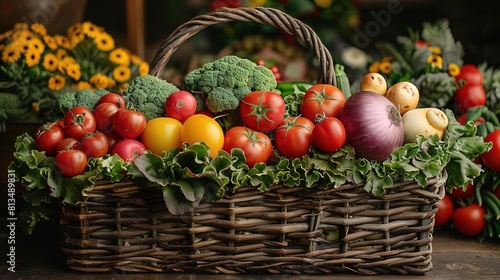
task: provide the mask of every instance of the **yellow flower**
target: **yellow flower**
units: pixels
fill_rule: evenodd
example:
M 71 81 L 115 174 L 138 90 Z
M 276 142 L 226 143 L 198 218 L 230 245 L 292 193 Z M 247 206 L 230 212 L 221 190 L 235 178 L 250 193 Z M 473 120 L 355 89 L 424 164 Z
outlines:
M 79 32 L 80 33 L 76 33 L 69 38 L 70 42 L 71 48 L 73 48 L 77 45 L 82 41 L 86 38 L 85 37 L 83 33 Z
M 56 55 L 59 60 L 63 60 L 66 56 L 67 58 L 67 51 L 64 49 L 59 49 L 56 51 Z
M 28 30 L 20 30 L 22 31 L 17 31 L 13 33 L 12 38 L 13 41 L 20 39 L 30 40 L 34 38 L 34 36 L 32 32 Z
M 128 54 L 130 55 L 130 59 L 132 63 L 138 65 L 142 62 L 144 61 L 138 56 L 134 54 Z
M 40 54 L 44 52 L 45 48 L 45 46 L 41 40 L 37 38 L 34 38 L 28 41 L 28 47 L 29 49 L 33 49 L 39 52 Z
M 382 58 L 381 61 L 383 62 L 387 61 L 390 62 L 394 60 L 394 57 L 390 56 L 386 56 Z
M 77 33 L 81 33 L 82 31 L 82 24 L 80 23 L 76 23 L 68 28 L 67 33 L 68 37 L 70 37 L 76 34 Z
M 334 0 L 314 0 L 314 2 L 318 7 L 323 8 L 328 8 L 332 5 L 333 1 Z
M 391 73 L 392 71 L 392 65 L 390 61 L 382 61 L 379 66 L 379 69 L 382 73 L 387 74 Z
M 15 24 L 13 28 L 15 30 L 19 30 L 17 29 L 22 30 L 27 29 L 29 28 L 27 23 L 25 22 L 19 22 Z
M 139 65 L 138 72 L 139 70 L 139 75 L 142 76 L 143 76 L 149 73 L 149 64 L 146 62 L 141 62 Z
M 25 54 L 26 65 L 30 67 L 32 67 L 38 64 L 41 58 L 41 55 L 38 51 L 38 50 L 30 48 Z
M 7 31 L 2 34 L 0 34 L 0 41 L 2 41 L 6 38 L 10 37 L 11 36 L 13 32 L 12 30 L 9 30 Z
M 90 22 L 89 21 L 82 23 L 82 30 L 83 34 L 89 37 L 94 38 L 100 33 L 99 27 L 98 27 Z
M 378 73 L 379 71 L 380 62 L 378 61 L 376 61 L 372 63 L 369 67 L 368 71 L 371 73 Z
M 96 88 L 107 88 L 112 87 L 115 85 L 115 81 L 103 74 L 99 73 L 94 75 L 90 78 L 90 83 Z
M 94 38 L 94 40 L 98 49 L 102 51 L 109 51 L 113 49 L 114 49 L 114 40 L 110 34 L 104 32 L 99 34 Z
M 113 70 L 113 77 L 116 81 L 121 83 L 126 81 L 130 79 L 131 75 L 131 73 L 130 69 L 126 66 L 120 65 Z
M 26 53 L 27 50 L 28 52 L 29 46 L 30 48 L 28 41 L 26 39 L 22 38 L 21 38 L 12 43 L 20 50 L 21 53 Z
M 60 35 L 55 35 L 54 37 L 58 45 L 64 48 L 69 49 L 71 46 L 69 39 L 67 37 Z
M 58 45 L 56 41 L 53 37 L 49 35 L 45 35 L 44 37 L 43 35 L 43 40 L 48 48 L 52 50 L 56 50 L 58 47 Z
M 2 52 L 5 48 L 6 46 L 2 44 L 0 44 L 0 52 Z
M 109 53 L 109 61 L 116 64 L 124 66 L 128 66 L 130 63 L 130 58 L 127 51 L 125 49 L 121 48 L 116 48 Z
M 433 67 L 442 68 L 443 60 L 441 56 L 434 54 L 432 55 L 430 55 L 427 59 L 427 63 L 431 65 Z
M 14 45 L 10 44 L 3 49 L 2 54 L 2 61 L 5 63 L 13 63 L 17 61 L 20 58 L 21 54 L 20 50 Z
M 251 7 L 255 7 L 264 6 L 264 4 L 268 1 L 266 0 L 248 0 L 248 5 Z
M 73 85 L 73 89 L 74 88 L 78 90 L 87 89 L 93 89 L 93 88 L 91 84 L 85 81 L 80 81 L 75 85 Z
M 448 66 L 448 73 L 453 77 L 458 76 L 460 73 L 460 68 L 457 64 L 453 63 L 450 63 Z
M 47 30 L 45 26 L 39 23 L 33 23 L 31 26 L 31 30 L 32 30 L 41 36 L 45 36 L 47 34 Z
M 77 81 L 80 79 L 81 75 L 80 65 L 76 63 L 68 63 L 66 69 L 66 74 L 70 77 Z
M 53 72 L 56 70 L 57 70 L 58 63 L 58 59 L 56 55 L 51 53 L 49 53 L 44 56 L 43 65 L 44 69 Z
M 442 51 L 441 50 L 438 46 L 429 46 L 428 48 L 429 52 L 430 50 L 432 54 L 437 55 L 441 55 Z
M 118 90 L 121 94 L 129 85 L 129 83 L 125 82 L 127 83 L 122 83 L 119 88 Z
M 60 75 L 56 75 L 48 79 L 48 85 L 49 89 L 54 90 L 59 90 L 64 87 L 65 83 L 65 82 L 64 78 Z

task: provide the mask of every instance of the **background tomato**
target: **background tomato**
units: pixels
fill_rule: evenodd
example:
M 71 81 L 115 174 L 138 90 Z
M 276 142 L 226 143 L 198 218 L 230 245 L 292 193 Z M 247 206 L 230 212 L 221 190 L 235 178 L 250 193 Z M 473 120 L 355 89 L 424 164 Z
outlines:
M 229 153 L 231 153 L 232 148 L 239 148 L 243 150 L 246 158 L 246 163 L 249 167 L 253 167 L 257 163 L 262 162 L 266 163 L 272 154 L 273 148 L 270 138 L 266 134 L 241 126 L 237 126 L 228 130 L 225 134 L 223 149 Z
M 113 127 L 113 118 L 115 114 L 119 109 L 115 104 L 111 103 L 102 103 L 97 106 L 94 110 L 93 114 L 96 121 L 96 126 L 97 130 L 102 131 L 100 132 L 108 133 L 114 130 Z
M 470 184 L 469 183 L 464 191 L 460 186 L 459 188 L 455 188 L 451 191 L 450 196 L 454 199 L 456 200 L 461 199 L 465 199 L 471 197 L 473 193 L 474 195 L 475 189 L 474 185 Z
M 180 121 L 176 119 L 169 117 L 162 117 L 158 118 L 155 118 L 148 121 L 144 130 L 141 136 L 142 142 L 148 150 L 158 155 L 162 155 L 164 151 L 169 151 L 175 148 L 180 148 L 182 143 L 181 142 L 181 133 L 182 125 Z
M 111 103 L 115 105 L 120 109 L 124 109 L 126 108 L 126 104 L 125 100 L 122 95 L 115 93 L 110 92 L 110 93 L 104 95 L 100 98 L 95 106 L 96 107 L 101 104 L 106 103 Z
M 254 130 L 262 132 L 268 132 L 272 131 L 279 126 L 284 117 L 285 109 L 285 103 L 282 96 L 275 92 L 269 91 L 255 91 L 246 95 L 240 102 L 240 116 L 244 125 Z
M 466 84 L 473 84 L 482 85 L 483 83 L 483 77 L 480 71 L 475 65 L 469 64 L 464 64 L 461 69 L 459 74 L 455 77 L 455 79 L 459 85 L 460 86 L 462 86 Z
M 320 114 L 324 114 L 328 117 L 337 117 L 342 107 L 346 100 L 344 95 L 341 90 L 334 86 L 329 84 L 317 84 L 309 88 L 303 98 L 300 110 L 302 116 L 310 120 L 315 124 L 316 122 L 316 115 Z
M 113 130 L 114 131 L 108 132 L 110 133 L 105 133 L 106 136 L 108 141 L 108 153 L 111 153 L 112 149 L 117 142 L 123 139 L 124 138 L 119 135 Z
M 82 151 L 76 150 L 66 150 L 58 153 L 55 158 L 55 164 L 60 173 L 64 176 L 69 177 L 73 177 L 81 174 L 85 172 L 87 164 L 87 159 L 86 155 Z
M 435 225 L 436 227 L 444 225 L 449 222 L 452 218 L 453 213 L 454 209 L 453 201 L 450 195 L 449 194 L 445 194 L 445 196 L 440 200 L 439 200 L 437 204 L 438 210 L 435 215 Z
M 131 139 L 138 138 L 144 130 L 146 126 L 146 118 L 144 114 L 140 112 L 131 110 L 124 109 L 120 109 L 114 114 L 113 121 L 113 128 L 119 136 L 126 138 Z
M 165 112 L 167 116 L 176 119 L 182 123 L 189 117 L 195 114 L 197 106 L 197 102 L 194 96 L 190 92 L 186 91 L 177 91 L 168 96 L 165 105 Z
M 89 134 L 83 137 L 79 144 L 78 149 L 85 153 L 88 159 L 91 157 L 96 158 L 101 157 L 107 154 L 108 150 L 108 142 L 107 138 L 104 133 L 100 132 L 96 132 L 98 133 Z
M 275 143 L 276 148 L 282 156 L 289 158 L 294 158 L 301 157 L 307 154 L 312 144 L 312 132 L 314 128 L 314 123 L 305 117 L 290 117 L 282 121 L 282 124 L 274 131 Z
M 346 141 L 346 132 L 344 126 L 341 121 L 334 117 L 326 117 L 314 127 L 312 134 L 312 143 L 320 150 L 327 153 L 331 153 L 336 151 L 344 145 Z
M 84 136 L 89 133 L 95 132 L 96 128 L 95 118 L 91 112 L 86 108 L 82 106 L 78 106 L 71 109 L 65 114 L 64 121 L 64 129 L 67 136 L 79 140 Z
M 79 144 L 79 141 L 73 138 L 66 138 L 62 140 L 57 144 L 56 149 L 57 152 L 65 150 L 73 149 L 77 149 Z
M 472 236 L 478 234 L 485 228 L 486 224 L 485 216 L 486 212 L 483 207 L 476 203 L 473 203 L 468 206 L 463 206 L 456 208 L 453 214 L 452 219 L 453 224 L 456 229 L 461 233 L 465 235 Z
M 181 142 L 186 142 L 192 145 L 193 144 L 199 142 L 204 142 L 210 149 L 210 156 L 216 156 L 219 150 L 222 150 L 224 143 L 224 134 L 222 129 L 220 125 L 214 119 L 207 116 L 203 114 L 195 114 L 187 119 L 182 126 L 181 133 Z
M 34 139 L 36 144 L 39 151 L 45 151 L 46 155 L 54 155 L 56 152 L 58 143 L 62 141 L 65 137 L 65 133 L 63 127 L 62 127 L 56 123 L 46 123 L 39 127 L 36 132 Z
M 143 154 L 146 149 L 146 148 L 143 143 L 133 139 L 122 139 L 115 144 L 111 152 L 111 155 L 117 154 L 121 158 L 125 161 L 132 163 L 134 161 L 135 157 Z
M 493 145 L 490 151 L 481 154 L 481 159 L 484 165 L 489 168 L 495 171 L 500 172 L 500 129 L 497 129 L 490 133 L 484 138 L 484 142 L 492 142 Z
M 482 106 L 486 104 L 486 99 L 487 99 L 485 90 L 481 84 L 466 84 L 457 90 L 454 97 L 454 101 L 459 110 L 464 113 L 468 111 L 471 108 L 477 106 Z

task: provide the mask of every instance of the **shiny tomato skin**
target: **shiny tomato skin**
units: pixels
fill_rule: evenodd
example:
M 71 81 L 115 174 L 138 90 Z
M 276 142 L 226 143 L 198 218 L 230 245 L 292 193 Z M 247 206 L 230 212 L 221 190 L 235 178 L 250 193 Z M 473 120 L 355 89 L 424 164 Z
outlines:
M 460 72 L 456 77 L 455 75 L 455 79 L 459 85 L 460 86 L 462 86 L 466 84 L 471 84 L 482 85 L 483 83 L 483 77 L 480 71 L 477 67 L 477 66 L 470 64 L 464 64 L 460 70 Z
M 182 123 L 178 120 L 174 118 L 170 117 L 158 117 L 151 120 L 147 122 L 146 127 L 141 136 L 141 140 L 147 149 L 156 154 L 161 156 L 164 151 L 169 151 L 175 148 L 181 148 L 181 135 Z
M 453 201 L 450 195 L 449 194 L 445 194 L 445 196 L 440 200 L 439 200 L 437 204 L 438 210 L 435 215 L 435 226 L 438 227 L 447 224 L 452 218 L 454 207 Z
M 115 105 L 120 109 L 125 109 L 126 107 L 126 102 L 122 95 L 121 95 L 117 93 L 110 92 L 102 96 L 98 101 L 95 106 L 96 109 L 100 104 L 107 103 L 111 103 Z
M 453 224 L 456 229 L 461 233 L 465 235 L 472 236 L 478 234 L 485 228 L 486 224 L 486 220 L 485 218 L 486 212 L 483 206 L 481 206 L 475 202 L 467 206 L 463 206 L 456 208 L 453 214 L 452 219 Z
M 102 103 L 97 106 L 94 110 L 93 114 L 96 121 L 96 129 L 101 132 L 108 133 L 114 130 L 113 125 L 113 118 L 115 114 L 119 109 L 115 104 L 111 103 Z
M 55 155 L 57 151 L 57 147 L 58 143 L 62 141 L 66 136 L 63 127 L 56 123 L 46 123 L 39 127 L 36 132 L 34 138 L 38 151 L 45 151 L 46 155 Z
M 122 139 L 115 144 L 111 152 L 111 155 L 117 154 L 119 157 L 125 161 L 132 163 L 134 161 L 135 157 L 143 154 L 146 149 L 146 148 L 143 143 L 140 142 L 134 139 Z
M 287 158 L 297 158 L 307 155 L 312 144 L 312 132 L 315 126 L 313 122 L 306 118 L 298 116 L 300 117 L 291 117 L 284 119 L 279 127 L 274 131 L 275 143 L 276 148 L 281 155 Z
M 78 106 L 69 110 L 66 114 L 64 118 L 64 129 L 67 136 L 79 140 L 87 134 L 95 132 L 96 128 L 96 124 L 95 119 L 92 113 L 86 108 L 82 106 Z
M 317 84 L 309 88 L 303 98 L 302 103 L 300 108 L 301 116 L 305 117 L 312 121 L 316 125 L 316 116 L 323 114 L 327 117 L 337 117 L 342 107 L 346 100 L 344 95 L 341 90 L 334 86 L 329 84 Z
M 144 114 L 140 112 L 131 110 L 124 109 L 120 109 L 114 114 L 113 121 L 113 128 L 117 133 L 119 135 L 124 138 L 130 139 L 134 139 L 140 136 L 144 130 L 146 126 L 146 118 Z
M 57 152 L 68 150 L 77 149 L 79 145 L 79 141 L 73 138 L 65 138 L 57 144 L 56 148 Z
M 196 99 L 195 99 L 194 95 L 187 91 L 182 91 L 182 90 L 173 93 L 167 97 L 164 108 L 166 116 L 176 119 L 182 123 L 188 118 L 196 113 L 197 103 Z
M 108 133 L 105 133 L 106 136 L 108 141 L 108 153 L 111 153 L 112 149 L 117 142 L 123 139 L 123 137 L 122 137 L 115 132 L 116 131 L 112 131 Z
M 465 199 L 470 197 L 474 194 L 475 190 L 475 188 L 473 184 L 468 184 L 465 190 L 464 191 L 461 187 L 455 188 L 451 191 L 450 196 L 455 200 L 461 199 Z
M 101 132 L 98 132 L 84 136 L 80 142 L 78 149 L 85 153 L 88 158 L 98 158 L 103 156 L 107 154 L 108 150 L 108 140 L 105 134 Z
M 55 158 L 55 163 L 56 167 L 63 176 L 68 177 L 72 177 L 83 174 L 85 172 L 87 165 L 87 159 L 86 155 L 82 151 L 76 150 L 65 150 L 58 153 Z
M 240 116 L 242 121 L 245 126 L 257 131 L 266 133 L 272 131 L 277 127 L 278 127 L 284 118 L 285 108 L 285 103 L 283 97 L 278 93 L 270 91 L 253 91 L 245 96 L 240 102 Z
M 217 122 L 217 121 L 203 114 L 195 114 L 187 119 L 183 124 L 181 131 L 181 143 L 187 142 L 191 145 L 198 142 L 203 142 L 209 147 L 211 156 L 216 156 L 221 149 L 222 151 L 224 144 L 224 135 L 223 131 L 221 127 Z
M 484 142 L 490 142 L 492 143 L 492 147 L 489 151 L 482 154 L 481 155 L 481 160 L 484 165 L 490 169 L 491 169 L 497 172 L 500 172 L 500 129 L 498 129 L 491 132 L 484 138 Z
M 346 132 L 344 126 L 340 120 L 334 117 L 327 117 L 316 125 L 313 130 L 312 135 L 312 139 L 313 145 L 323 152 L 330 153 L 334 152 L 338 150 L 345 144 L 346 140 Z
M 230 128 L 225 134 L 223 149 L 229 153 L 231 153 L 232 148 L 238 148 L 244 151 L 246 160 L 246 164 L 251 168 L 257 163 L 261 162 L 266 163 L 269 159 L 273 151 L 271 140 L 266 134 L 251 129 L 243 126 L 238 126 Z
M 467 112 L 471 108 L 477 106 L 484 106 L 486 103 L 486 99 L 487 99 L 485 90 L 481 84 L 466 84 L 458 89 L 455 94 L 454 98 L 454 102 L 459 110 L 463 113 Z

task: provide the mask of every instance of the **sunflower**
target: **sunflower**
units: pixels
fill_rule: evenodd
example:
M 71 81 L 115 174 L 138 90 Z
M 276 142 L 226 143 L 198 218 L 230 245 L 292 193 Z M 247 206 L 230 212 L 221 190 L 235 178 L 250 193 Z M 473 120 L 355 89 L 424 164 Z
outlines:
M 139 69 L 138 67 L 139 74 L 140 76 L 144 76 L 144 75 L 148 74 L 149 70 L 149 64 L 146 62 L 144 61 L 139 64 Z
M 82 25 L 81 23 L 77 23 L 75 24 L 74 24 L 68 28 L 67 33 L 68 37 L 70 37 L 78 33 L 81 33 L 82 31 Z
M 448 74 L 449 72 L 450 76 L 455 77 L 459 75 L 460 73 L 460 68 L 457 64 L 453 63 L 450 63 L 448 66 Z
M 130 63 L 130 57 L 128 53 L 125 49 L 121 48 L 116 48 L 109 53 L 109 61 L 116 64 L 124 66 L 128 66 Z
M 443 58 L 439 55 L 435 54 L 431 54 L 427 59 L 427 63 L 431 65 L 432 67 L 441 68 L 442 68 L 443 60 Z
M 379 69 L 382 73 L 387 74 L 391 73 L 392 71 L 392 65 L 390 61 L 382 61 L 379 66 Z
M 109 88 L 114 86 L 115 85 L 115 81 L 103 74 L 98 73 L 98 74 L 93 75 L 90 79 L 90 83 L 96 88 Z
M 48 88 L 52 90 L 59 90 L 63 88 L 65 84 L 65 81 L 63 76 L 59 75 L 56 75 L 48 79 Z
M 26 66 L 32 67 L 36 65 L 40 62 L 41 56 L 40 52 L 38 52 L 38 50 L 31 48 L 25 53 Z
M 58 45 L 58 46 L 68 49 L 72 46 L 71 45 L 69 39 L 67 37 L 60 35 L 55 35 L 54 37 Z
M 52 50 L 56 50 L 58 47 L 58 45 L 56 41 L 52 36 L 48 35 L 45 35 L 42 37 L 44 42 L 48 48 Z
M 20 58 L 21 54 L 20 50 L 14 45 L 10 44 L 6 46 L 2 52 L 2 61 L 5 63 L 13 63 L 15 62 Z
M 131 73 L 130 68 L 129 68 L 126 66 L 120 65 L 113 70 L 113 77 L 116 81 L 121 83 L 124 82 L 125 82 L 130 79 L 131 75 Z
M 82 30 L 83 34 L 91 38 L 94 38 L 101 32 L 99 28 L 95 25 L 88 21 L 82 24 Z
M 45 55 L 43 61 L 43 68 L 47 70 L 53 72 L 57 70 L 58 60 L 57 56 L 55 54 L 49 53 Z
M 27 40 L 23 38 L 21 38 L 12 43 L 15 44 L 21 53 L 26 53 L 30 47 L 30 46 Z
M 368 71 L 369 69 L 369 72 L 373 73 L 377 73 L 379 70 L 380 62 L 378 61 L 373 62 L 371 65 L 370 64 Z
M 31 26 L 31 30 L 35 32 L 36 33 L 41 36 L 45 36 L 47 34 L 47 30 L 45 26 L 39 23 L 33 23 Z
M 73 88 L 77 89 L 75 90 L 89 89 L 93 89 L 92 85 L 89 83 L 85 81 L 80 81 L 75 85 L 73 85 Z
M 61 48 L 56 51 L 56 56 L 59 60 L 63 60 L 64 58 L 68 56 L 67 51 L 65 49 L 61 49 Z
M 102 51 L 109 51 L 113 49 L 114 49 L 114 40 L 110 34 L 103 32 L 101 33 L 99 33 L 94 39 L 97 49 L 101 50 Z
M 38 38 L 34 38 L 30 40 L 28 40 L 28 45 L 29 49 L 33 49 L 39 52 L 40 54 L 44 52 L 45 48 L 45 46 L 43 42 L 39 39 Z
M 76 32 L 75 34 L 70 37 L 69 38 L 70 44 L 72 48 L 73 48 L 85 39 L 85 37 L 83 33 L 81 32 Z
M 66 68 L 66 74 L 70 77 L 77 81 L 80 79 L 81 75 L 80 65 L 77 63 L 69 63 Z

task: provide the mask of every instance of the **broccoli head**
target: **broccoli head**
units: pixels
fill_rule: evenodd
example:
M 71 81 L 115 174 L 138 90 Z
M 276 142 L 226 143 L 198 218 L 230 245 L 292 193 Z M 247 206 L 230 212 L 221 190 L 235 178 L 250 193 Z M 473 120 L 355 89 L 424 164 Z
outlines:
M 139 76 L 133 79 L 128 86 L 123 92 L 123 96 L 127 104 L 128 108 L 137 110 L 143 113 L 148 121 L 154 118 L 164 116 L 165 114 L 164 109 L 166 98 L 175 92 L 180 90 L 174 85 L 164 80 L 148 74 L 149 75 Z
M 188 73 L 185 78 L 185 82 L 186 90 L 193 92 L 201 92 L 206 96 L 205 101 L 206 106 L 214 113 L 222 112 L 228 110 L 232 110 L 237 108 L 241 99 L 253 90 L 272 90 L 276 88 L 277 84 L 275 76 L 271 70 L 263 66 L 258 65 L 249 60 L 232 55 L 227 55 L 215 61 L 204 64 L 203 66 Z
M 66 113 L 71 109 L 77 106 L 82 106 L 92 111 L 100 98 L 106 94 L 110 92 L 108 90 L 102 89 L 93 90 L 89 89 L 82 89 L 75 92 L 66 92 L 60 95 L 56 99 L 55 104 L 51 111 L 48 114 L 47 119 L 53 121 L 63 118 Z

